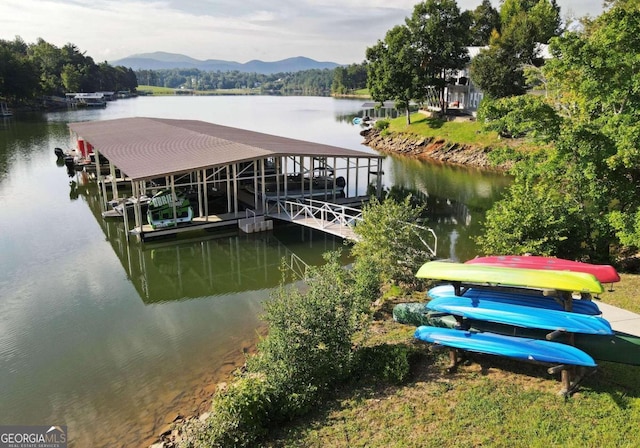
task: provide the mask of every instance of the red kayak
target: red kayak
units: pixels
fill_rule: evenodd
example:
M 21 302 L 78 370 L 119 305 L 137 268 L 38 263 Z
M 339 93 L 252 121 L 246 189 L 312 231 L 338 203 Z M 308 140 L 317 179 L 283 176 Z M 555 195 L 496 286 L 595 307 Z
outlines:
M 516 268 L 535 269 L 544 269 L 558 271 L 567 271 L 588 273 L 594 276 L 602 283 L 613 283 L 621 280 L 615 268 L 609 265 L 598 265 L 568 260 L 553 257 L 535 256 L 488 256 L 486 257 L 478 257 L 467 261 L 466 264 L 477 264 Z

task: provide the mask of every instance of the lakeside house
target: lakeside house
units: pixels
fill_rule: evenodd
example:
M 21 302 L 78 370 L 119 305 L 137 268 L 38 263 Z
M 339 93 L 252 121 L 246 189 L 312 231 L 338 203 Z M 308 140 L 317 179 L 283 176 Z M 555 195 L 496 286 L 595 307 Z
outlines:
M 475 116 L 479 105 L 485 94 L 472 82 L 470 74 L 470 62 L 464 69 L 453 72 L 448 79 L 445 89 L 445 97 L 448 105 L 448 109 L 459 110 L 462 114 Z M 440 107 L 437 89 L 433 88 L 431 94 L 427 99 L 426 109 L 439 111 Z M 484 49 L 488 49 L 488 46 L 471 46 L 467 48 L 471 62 Z M 547 44 L 538 44 L 537 50 L 541 58 L 547 60 L 551 58 Z

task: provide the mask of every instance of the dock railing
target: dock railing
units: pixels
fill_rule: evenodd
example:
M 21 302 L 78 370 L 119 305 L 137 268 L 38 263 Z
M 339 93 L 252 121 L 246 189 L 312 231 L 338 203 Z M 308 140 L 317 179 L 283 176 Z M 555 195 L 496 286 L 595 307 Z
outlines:
M 306 225 L 313 224 L 312 227 L 353 240 L 357 240 L 358 236 L 353 230 L 357 223 L 363 221 L 362 210 L 357 208 L 311 199 L 285 200 L 274 199 L 267 202 L 267 214 L 284 218 L 288 221 L 301 223 L 306 220 Z M 437 250 L 437 235 L 433 229 L 414 223 L 404 222 L 418 238 L 431 255 L 435 258 Z M 432 244 L 428 241 L 433 238 Z
M 335 230 L 336 226 L 350 228 L 357 224 L 357 222 L 362 221 L 362 210 L 347 206 L 321 201 L 310 199 L 300 199 L 295 201 L 287 200 L 272 200 L 268 202 L 267 210 L 267 214 L 284 215 L 289 221 L 294 222 L 297 220 L 305 219 L 313 222 L 315 228 L 322 230 L 330 229 Z

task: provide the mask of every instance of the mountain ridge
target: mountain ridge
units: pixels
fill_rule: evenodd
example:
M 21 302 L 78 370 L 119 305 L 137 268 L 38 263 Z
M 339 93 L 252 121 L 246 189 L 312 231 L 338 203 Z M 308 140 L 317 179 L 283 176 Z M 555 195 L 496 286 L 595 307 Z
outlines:
M 238 71 L 248 73 L 273 74 L 275 73 L 294 72 L 313 69 L 332 69 L 341 65 L 337 63 L 328 61 L 318 61 L 302 56 L 292 57 L 277 61 L 268 62 L 255 59 L 244 63 L 215 59 L 199 60 L 183 54 L 156 51 L 158 52 L 136 54 L 120 59 L 108 62 L 113 66 L 124 66 L 136 70 L 186 69 L 192 68 L 204 71 Z

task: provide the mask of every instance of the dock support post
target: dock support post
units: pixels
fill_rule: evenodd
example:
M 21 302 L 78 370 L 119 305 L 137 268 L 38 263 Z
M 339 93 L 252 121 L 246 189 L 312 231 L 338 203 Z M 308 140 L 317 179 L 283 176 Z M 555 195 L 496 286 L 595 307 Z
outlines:
M 227 203 L 227 212 L 231 212 L 232 208 L 231 193 L 231 179 L 229 166 L 228 164 L 225 168 L 226 174 L 226 181 Z
M 381 160 L 377 158 L 377 166 L 376 173 L 377 171 L 376 188 L 376 195 L 378 199 L 380 199 L 382 195 L 382 171 Z
M 117 185 L 117 181 L 115 167 L 111 161 L 109 161 L 109 167 L 111 179 L 112 187 L 113 199 L 119 198 L 118 190 Z
M 234 212 L 236 218 L 238 215 L 238 192 L 237 171 L 237 163 L 233 163 L 233 181 L 234 203 Z
M 356 158 L 356 165 L 355 180 L 356 196 L 358 196 L 359 192 L 359 170 L 360 172 L 359 163 L 360 158 Z
M 206 170 L 205 168 L 202 172 L 202 180 L 204 191 L 204 211 L 205 217 L 206 215 L 205 221 L 208 221 L 209 215 L 209 209 L 208 188 L 208 180 L 206 174 Z
M 258 197 L 259 193 L 258 184 L 258 165 L 257 160 L 254 160 L 252 164 L 253 164 L 253 176 L 254 198 L 254 209 L 258 209 Z
M 261 168 L 261 185 L 262 205 L 262 209 L 264 215 L 266 211 L 266 192 L 265 171 L 265 160 L 263 157 L 261 160 L 260 158 Z
M 173 213 L 174 225 L 177 225 L 177 212 L 176 203 L 177 201 L 175 189 L 175 176 L 171 174 L 170 178 L 170 182 L 172 198 L 173 206 L 172 204 Z

